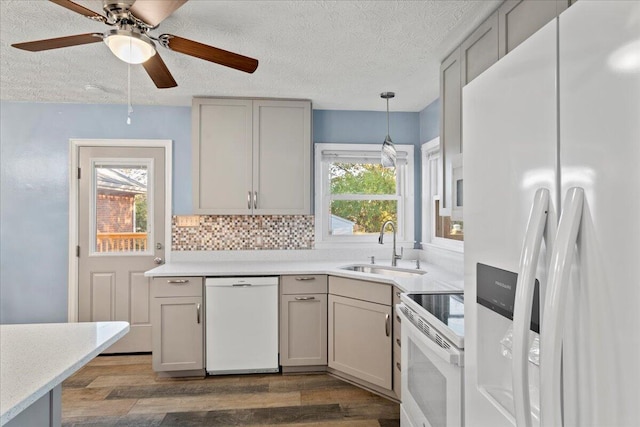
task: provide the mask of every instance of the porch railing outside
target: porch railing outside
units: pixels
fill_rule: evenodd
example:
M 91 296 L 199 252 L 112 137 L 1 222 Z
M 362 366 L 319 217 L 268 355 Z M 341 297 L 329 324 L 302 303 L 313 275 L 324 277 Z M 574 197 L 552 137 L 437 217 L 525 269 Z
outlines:
M 143 252 L 147 250 L 147 233 L 137 233 L 132 232 L 128 233 L 97 233 L 96 244 L 96 252 Z

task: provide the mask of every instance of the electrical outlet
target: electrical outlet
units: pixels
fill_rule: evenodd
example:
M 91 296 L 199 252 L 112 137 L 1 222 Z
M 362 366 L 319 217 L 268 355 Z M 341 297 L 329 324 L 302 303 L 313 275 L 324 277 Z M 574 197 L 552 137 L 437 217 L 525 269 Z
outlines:
M 176 219 L 176 225 L 179 227 L 195 227 L 199 226 L 200 220 L 199 222 L 200 218 L 197 214 L 192 216 L 177 216 Z

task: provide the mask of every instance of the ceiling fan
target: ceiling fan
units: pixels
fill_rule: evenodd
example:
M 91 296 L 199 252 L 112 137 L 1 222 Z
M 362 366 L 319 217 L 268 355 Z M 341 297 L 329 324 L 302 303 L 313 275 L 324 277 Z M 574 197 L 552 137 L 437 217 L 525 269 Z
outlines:
M 148 32 L 156 29 L 160 23 L 188 0 L 104 0 L 104 16 L 69 0 L 48 0 L 54 3 L 84 16 L 92 20 L 101 22 L 114 28 L 104 33 L 92 33 L 13 44 L 12 47 L 34 52 L 86 44 L 104 41 L 113 53 L 120 59 L 130 64 L 142 64 L 148 74 L 158 88 L 176 88 L 177 84 L 156 49 L 156 43 L 170 50 L 212 62 L 252 74 L 257 69 L 258 60 L 170 34 L 162 34 L 155 37 Z

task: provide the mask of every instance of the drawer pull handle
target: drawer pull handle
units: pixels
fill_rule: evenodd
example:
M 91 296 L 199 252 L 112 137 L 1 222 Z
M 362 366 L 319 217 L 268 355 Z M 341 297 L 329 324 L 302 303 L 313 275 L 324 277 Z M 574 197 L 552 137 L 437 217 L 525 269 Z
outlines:
M 167 283 L 172 284 L 184 284 L 189 283 L 189 280 L 187 279 L 170 279 L 172 280 L 167 280 Z
M 315 300 L 315 297 L 313 296 L 303 296 L 305 297 L 299 296 L 301 297 L 295 297 L 295 300 L 302 301 L 308 301 Z
M 196 319 L 198 324 L 202 323 L 201 322 L 201 305 L 202 304 L 198 303 L 196 305 Z
M 398 362 L 396 362 L 396 366 L 399 371 L 401 371 L 401 364 Z
M 397 347 L 401 347 L 401 342 L 400 338 L 396 338 L 396 344 L 399 346 Z
M 388 314 L 386 314 L 385 319 L 385 332 L 387 337 L 390 336 L 390 315 Z
M 303 276 L 299 277 L 296 277 L 295 280 L 298 281 L 311 281 L 316 279 L 315 277 L 311 276 Z

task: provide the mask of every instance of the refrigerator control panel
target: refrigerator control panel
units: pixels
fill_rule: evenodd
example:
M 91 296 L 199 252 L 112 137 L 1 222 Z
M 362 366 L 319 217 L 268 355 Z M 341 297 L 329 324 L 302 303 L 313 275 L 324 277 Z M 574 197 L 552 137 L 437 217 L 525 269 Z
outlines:
M 517 273 L 512 272 L 483 264 L 477 262 L 477 303 L 513 321 L 513 311 L 515 298 L 517 278 Z M 530 328 L 534 332 L 539 333 L 539 282 L 536 278 L 534 291 L 532 311 L 532 316 Z

